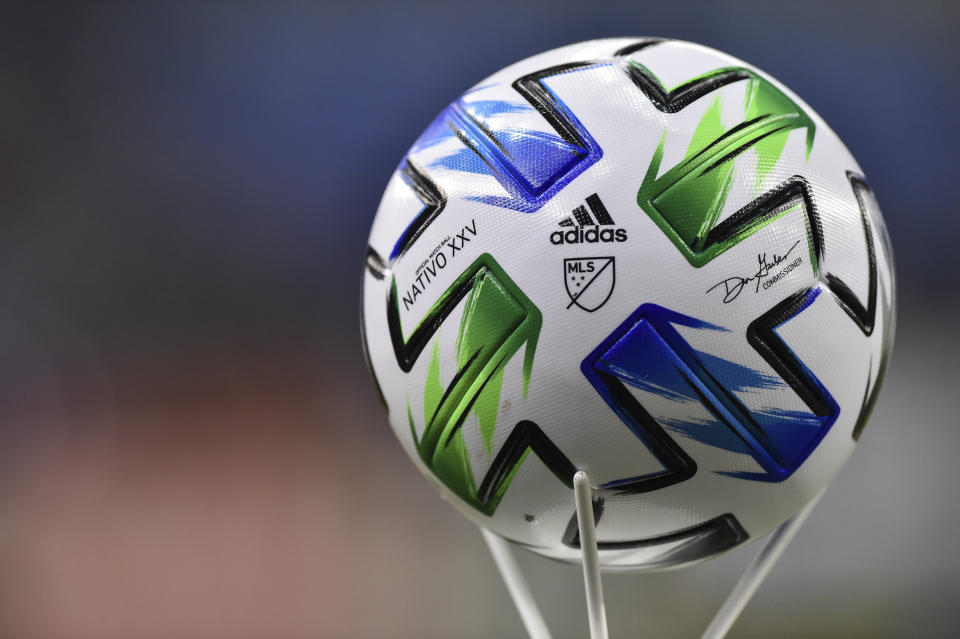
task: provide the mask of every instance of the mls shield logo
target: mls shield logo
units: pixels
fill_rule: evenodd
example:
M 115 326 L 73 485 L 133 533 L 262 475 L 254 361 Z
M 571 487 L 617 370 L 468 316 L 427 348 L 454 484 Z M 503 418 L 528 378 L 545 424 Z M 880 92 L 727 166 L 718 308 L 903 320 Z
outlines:
M 563 259 L 563 264 L 565 288 L 570 300 L 567 309 L 575 305 L 584 310 L 590 312 L 596 311 L 608 301 L 612 294 L 615 283 L 615 261 L 613 256 L 607 257 L 570 258 Z

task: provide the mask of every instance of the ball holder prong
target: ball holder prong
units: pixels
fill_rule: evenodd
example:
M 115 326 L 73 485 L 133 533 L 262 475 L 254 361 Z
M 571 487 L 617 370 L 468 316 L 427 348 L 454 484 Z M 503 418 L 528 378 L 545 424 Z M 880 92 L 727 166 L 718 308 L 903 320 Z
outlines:
M 581 550 L 588 618 L 591 639 L 609 639 L 602 586 L 598 553 L 598 544 L 593 509 L 593 490 L 588 474 L 579 470 L 574 476 L 573 480 Z
M 769 536 L 764 545 L 744 572 L 702 636 L 703 639 L 722 639 L 726 635 L 761 584 L 823 495 L 825 489 L 814 498 L 796 515 L 775 529 Z
M 530 589 L 517 564 L 510 542 L 485 528 L 481 528 L 481 532 L 510 595 L 525 627 L 530 639 L 552 639 L 549 630 Z
M 723 639 L 731 628 L 823 495 L 825 489 L 809 502 L 798 514 L 775 529 L 745 571 L 703 634 L 701 639 Z M 586 472 L 578 470 L 573 479 L 575 500 L 581 549 L 590 639 L 609 639 L 598 554 L 598 546 L 593 509 L 593 487 Z M 481 531 L 525 627 L 530 639 L 552 639 L 549 630 L 529 587 L 518 566 L 509 541 L 482 527 Z

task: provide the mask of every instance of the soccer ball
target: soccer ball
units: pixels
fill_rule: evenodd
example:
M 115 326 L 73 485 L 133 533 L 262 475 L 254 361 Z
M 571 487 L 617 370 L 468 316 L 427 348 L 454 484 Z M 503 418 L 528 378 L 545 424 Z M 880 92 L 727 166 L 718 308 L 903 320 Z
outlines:
M 890 243 L 871 187 L 838 136 L 804 102 L 764 72 L 724 53 L 687 42 L 635 38 L 588 41 L 527 58 L 483 80 L 442 111 L 410 148 L 386 187 L 371 231 L 364 272 L 362 324 L 366 355 L 396 435 L 416 465 L 450 502 L 477 524 L 542 555 L 576 562 L 580 555 L 571 478 L 584 469 L 596 488 L 594 507 L 602 568 L 666 569 L 705 560 L 761 536 L 794 515 L 820 493 L 850 455 L 871 411 L 889 358 L 893 334 L 894 283 Z

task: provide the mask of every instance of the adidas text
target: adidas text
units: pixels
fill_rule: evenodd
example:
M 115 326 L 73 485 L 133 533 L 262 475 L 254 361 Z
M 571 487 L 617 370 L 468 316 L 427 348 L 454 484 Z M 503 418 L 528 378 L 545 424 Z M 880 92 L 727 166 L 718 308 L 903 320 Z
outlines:
M 581 227 L 564 231 L 560 230 L 554 231 L 550 234 L 550 242 L 555 245 L 567 244 L 623 242 L 627 240 L 627 230 L 620 228 L 616 229 L 606 228 L 600 229 L 593 227 L 585 229 Z
M 573 209 L 572 214 L 559 222 L 561 229 L 554 231 L 550 234 L 550 241 L 553 245 L 574 244 L 586 244 L 624 242 L 628 239 L 626 229 L 617 228 L 615 222 L 596 192 L 586 198 L 585 202 L 586 206 L 582 204 Z

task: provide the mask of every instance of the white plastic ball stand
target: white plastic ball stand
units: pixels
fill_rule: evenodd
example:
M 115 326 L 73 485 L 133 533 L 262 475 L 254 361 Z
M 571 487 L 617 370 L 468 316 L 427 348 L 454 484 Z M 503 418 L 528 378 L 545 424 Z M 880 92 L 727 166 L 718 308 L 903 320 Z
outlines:
M 797 514 L 775 529 L 745 571 L 703 634 L 701 639 L 723 639 L 823 495 L 822 491 Z M 609 639 L 598 554 L 598 546 L 592 504 L 593 488 L 587 473 L 578 470 L 573 479 L 576 508 L 581 545 L 583 571 L 590 639 Z M 515 559 L 511 543 L 487 529 L 480 529 L 516 607 L 530 639 L 551 639 L 549 628 Z

